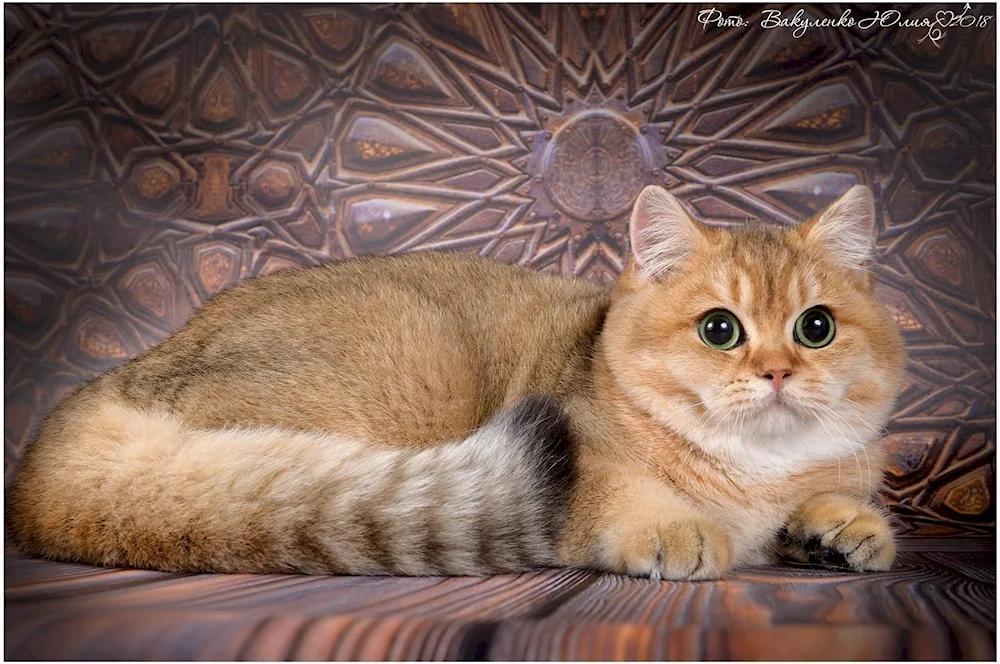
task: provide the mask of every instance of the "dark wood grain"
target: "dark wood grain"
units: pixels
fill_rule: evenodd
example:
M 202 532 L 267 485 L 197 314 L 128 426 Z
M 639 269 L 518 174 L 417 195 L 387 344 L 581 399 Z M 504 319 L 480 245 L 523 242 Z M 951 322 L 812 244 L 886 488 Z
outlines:
M 9 659 L 262 659 L 266 660 L 381 659 L 601 660 L 718 659 L 995 659 L 995 551 L 905 551 L 891 572 L 862 575 L 800 567 L 739 569 L 723 581 L 692 583 L 659 582 L 573 570 L 549 570 L 526 575 L 474 578 L 313 577 L 297 575 L 184 575 L 96 568 L 7 556 L 5 563 L 5 656 Z

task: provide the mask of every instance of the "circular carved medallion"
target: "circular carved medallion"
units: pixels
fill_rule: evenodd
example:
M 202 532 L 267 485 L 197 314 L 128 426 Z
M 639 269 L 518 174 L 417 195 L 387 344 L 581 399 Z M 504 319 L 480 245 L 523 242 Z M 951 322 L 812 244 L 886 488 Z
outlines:
M 615 218 L 628 211 L 641 189 L 651 181 L 649 156 L 636 128 L 616 115 L 606 111 L 586 112 L 565 125 L 556 135 L 549 145 L 544 156 L 543 169 L 545 186 L 553 202 L 569 215 L 587 221 L 603 221 Z

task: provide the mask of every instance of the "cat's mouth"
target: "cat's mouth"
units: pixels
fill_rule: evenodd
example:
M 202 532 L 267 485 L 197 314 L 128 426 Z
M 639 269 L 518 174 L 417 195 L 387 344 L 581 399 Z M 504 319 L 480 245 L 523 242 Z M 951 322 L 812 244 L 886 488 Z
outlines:
M 762 395 L 757 399 L 762 409 L 767 409 L 775 407 L 788 407 L 790 404 L 790 399 L 786 393 L 770 390 L 766 395 Z
M 725 415 L 746 423 L 751 420 L 755 421 L 758 426 L 771 427 L 792 426 L 796 423 L 812 419 L 813 415 L 808 403 L 804 403 L 800 396 L 784 391 L 778 392 L 769 389 L 766 393 L 762 391 L 757 393 L 753 398 L 743 402 L 742 407 L 730 412 Z
M 792 415 L 798 417 L 802 417 L 807 415 L 801 404 L 797 403 L 795 399 L 783 392 L 774 392 L 761 400 L 759 411 L 760 415 Z

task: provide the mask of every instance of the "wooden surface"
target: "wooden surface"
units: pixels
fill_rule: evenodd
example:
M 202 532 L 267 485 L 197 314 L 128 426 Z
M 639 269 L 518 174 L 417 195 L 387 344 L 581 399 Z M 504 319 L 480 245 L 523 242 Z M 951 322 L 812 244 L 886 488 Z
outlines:
M 612 660 L 639 659 L 995 659 L 995 553 L 982 544 L 949 551 L 903 551 L 893 572 L 863 575 L 795 567 L 756 568 L 737 571 L 724 581 L 693 583 L 655 582 L 574 570 L 549 570 L 525 575 L 476 578 L 315 577 L 296 575 L 177 575 L 146 571 L 107 569 L 18 558 L 8 552 L 5 562 L 5 659 L 283 660 L 366 659 Z

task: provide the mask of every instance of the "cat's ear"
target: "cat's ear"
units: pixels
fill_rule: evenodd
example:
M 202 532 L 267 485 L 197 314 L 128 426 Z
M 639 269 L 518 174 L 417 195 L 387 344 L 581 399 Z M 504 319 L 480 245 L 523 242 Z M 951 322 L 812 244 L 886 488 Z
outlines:
M 843 267 L 851 269 L 863 268 L 865 263 L 874 257 L 875 202 L 871 191 L 864 185 L 855 185 L 848 190 L 816 218 L 802 226 L 802 231 L 807 242 L 820 244 Z
M 663 188 L 652 185 L 644 188 L 635 202 L 630 221 L 630 239 L 633 256 L 634 276 L 642 280 L 653 280 L 677 269 L 691 255 L 702 238 L 698 223 L 691 218 L 677 199 Z

